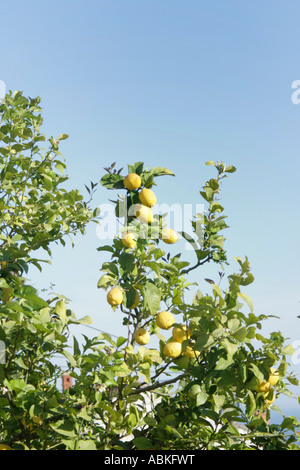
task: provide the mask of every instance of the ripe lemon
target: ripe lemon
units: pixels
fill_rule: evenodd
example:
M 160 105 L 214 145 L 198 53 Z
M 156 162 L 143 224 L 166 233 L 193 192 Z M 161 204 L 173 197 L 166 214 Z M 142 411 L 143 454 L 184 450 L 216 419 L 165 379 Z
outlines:
M 275 399 L 275 394 L 273 390 L 269 391 L 267 392 L 263 395 L 265 399 L 265 402 L 267 406 L 271 406 L 274 403 Z
M 9 446 L 5 444 L 0 444 L 0 450 L 11 450 L 13 449 Z
M 170 358 L 175 358 L 179 357 L 182 353 L 182 344 L 179 342 L 174 340 L 166 343 L 163 350 L 164 355 Z
M 144 328 L 141 328 L 137 329 L 134 335 L 135 341 L 140 345 L 147 345 L 150 339 L 150 335 L 148 331 Z
M 181 325 L 181 327 L 177 327 L 175 326 L 172 331 L 172 335 L 175 340 L 181 343 L 186 340 L 189 339 L 190 339 L 191 333 L 189 329 L 187 329 L 186 325 Z
M 137 245 L 137 243 L 132 232 L 126 232 L 123 232 L 121 238 L 122 244 L 127 248 L 135 249 Z
M 1 269 L 1 270 L 5 270 L 8 266 L 8 265 L 7 261 L 3 261 L 0 263 Z
M 135 208 L 135 214 L 138 220 L 143 223 L 152 223 L 154 219 L 153 216 L 151 208 L 141 204 L 136 204 L 134 210 Z
M 268 381 L 272 387 L 273 386 L 276 385 L 279 380 L 279 375 L 278 371 L 277 371 L 273 368 L 271 368 L 270 371 L 271 372 L 269 376 Z
M 186 346 L 186 348 L 184 352 L 184 355 L 188 357 L 193 359 L 199 356 L 200 355 L 200 351 L 196 350 L 195 350 L 190 346 Z
M 166 330 L 170 328 L 175 322 L 174 316 L 169 312 L 167 311 L 163 311 L 159 313 L 158 313 L 156 317 L 156 322 L 158 326 L 162 329 Z
M 177 242 L 179 238 L 178 235 L 173 229 L 169 228 L 164 228 L 162 231 L 162 236 L 161 234 L 162 241 L 166 243 L 167 244 L 173 244 Z
M 107 299 L 108 303 L 112 306 L 116 306 L 120 305 L 123 301 L 123 294 L 122 290 L 118 287 L 114 287 L 109 291 L 107 295 Z
M 157 199 L 155 193 L 151 190 L 147 188 L 144 188 L 139 194 L 139 199 L 142 204 L 148 207 L 152 207 L 153 206 L 157 203 Z
M 260 392 L 269 392 L 271 386 L 270 383 L 262 380 L 260 380 L 258 385 L 257 387 L 257 391 Z
M 136 308 L 139 304 L 140 302 L 140 298 L 139 293 L 137 290 L 136 293 L 135 299 L 133 303 L 129 308 L 132 309 Z
M 129 173 L 124 179 L 123 183 L 125 188 L 129 190 L 134 190 L 138 189 L 141 185 L 141 177 L 135 173 Z
M 8 288 L 3 288 L 3 302 L 6 303 L 10 302 L 13 298 L 13 296 L 11 295 L 13 291 L 12 287 L 6 287 Z

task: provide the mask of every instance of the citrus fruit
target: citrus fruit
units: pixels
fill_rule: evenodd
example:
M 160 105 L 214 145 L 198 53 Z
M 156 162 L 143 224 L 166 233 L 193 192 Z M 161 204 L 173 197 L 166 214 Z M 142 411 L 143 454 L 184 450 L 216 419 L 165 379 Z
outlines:
M 262 380 L 260 380 L 258 385 L 257 387 L 257 391 L 260 392 L 269 392 L 271 386 L 270 383 Z
M 194 358 L 198 357 L 200 355 L 200 351 L 196 350 L 195 350 L 190 346 L 186 346 L 186 348 L 184 352 L 184 355 L 188 357 L 193 359 Z
M 189 390 L 189 396 L 191 396 L 193 398 L 198 395 L 199 392 L 201 392 L 201 388 L 199 384 L 193 384 Z
M 107 295 L 107 299 L 108 303 L 112 306 L 116 306 L 120 305 L 123 301 L 123 294 L 122 290 L 118 287 L 114 287 L 109 291 Z
M 265 399 L 265 402 L 267 406 L 271 406 L 274 403 L 275 399 L 275 394 L 273 390 L 270 390 L 263 395 Z
M 124 247 L 133 249 L 136 247 L 137 243 L 132 232 L 127 232 L 127 231 L 122 233 L 121 240 Z
M 140 328 L 138 329 L 137 329 L 134 335 L 135 341 L 140 345 L 145 345 L 149 342 L 150 338 L 150 335 L 148 331 L 144 328 Z
M 129 173 L 124 179 L 123 183 L 125 188 L 129 190 L 134 190 L 138 189 L 141 185 L 141 177 L 135 173 Z
M 179 238 L 178 235 L 173 229 L 169 228 L 163 228 L 161 237 L 163 242 L 164 242 L 167 244 L 173 244 L 177 242 Z
M 151 208 L 141 204 L 136 204 L 135 207 L 135 214 L 138 220 L 143 223 L 149 223 L 153 222 L 153 215 L 151 209 Z
M 0 450 L 11 450 L 13 449 L 9 446 L 5 444 L 0 444 Z
M 158 313 L 156 317 L 156 322 L 159 327 L 166 330 L 170 328 L 175 322 L 174 316 L 169 312 L 167 311 L 163 311 L 159 313 Z
M 175 326 L 172 331 L 172 335 L 175 340 L 181 343 L 186 340 L 190 338 L 191 334 L 190 330 L 188 329 L 187 329 L 186 325 L 181 325 L 181 327 L 177 327 Z
M 142 204 L 148 207 L 152 207 L 153 206 L 157 203 L 157 199 L 155 194 L 151 189 L 145 188 L 139 193 L 139 199 Z
M 164 355 L 170 358 L 175 358 L 179 357 L 182 353 L 182 344 L 179 342 L 174 340 L 166 343 L 163 350 Z
M 279 375 L 278 371 L 277 371 L 273 368 L 270 369 L 270 374 L 268 380 L 268 381 L 272 387 L 273 386 L 276 385 L 279 380 Z

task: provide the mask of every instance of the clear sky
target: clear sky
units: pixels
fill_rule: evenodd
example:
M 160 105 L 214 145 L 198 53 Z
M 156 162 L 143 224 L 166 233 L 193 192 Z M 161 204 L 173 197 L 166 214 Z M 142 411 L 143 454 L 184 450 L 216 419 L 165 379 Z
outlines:
M 41 96 L 45 122 L 44 133 L 56 137 L 63 132 L 71 136 L 60 148 L 66 157 L 71 186 L 84 191 L 84 183 L 97 182 L 104 173 L 103 168 L 116 160 L 118 168 L 142 159 L 149 166 L 164 166 L 174 171 L 176 178 L 162 177 L 156 192 L 160 203 L 201 203 L 199 192 L 206 179 L 214 176 L 213 169 L 204 165 L 206 160 L 220 160 L 236 166 L 238 171 L 224 182 L 223 200 L 230 227 L 226 234 L 229 258 L 235 271 L 234 256 L 249 256 L 256 282 L 245 291 L 253 300 L 256 313 L 275 315 L 281 318 L 266 322 L 265 331 L 281 330 L 292 341 L 300 340 L 300 315 L 299 194 L 300 106 L 292 102 L 292 82 L 300 79 L 299 47 L 300 43 L 299 0 L 254 0 L 247 2 L 235 0 L 107 0 L 37 1 L 9 0 L 0 6 L 0 80 L 5 82 L 8 90 L 20 89 L 28 96 Z M 92 224 L 86 237 L 78 237 L 76 248 L 58 248 L 53 251 L 53 265 L 42 274 L 31 272 L 31 278 L 37 287 L 46 287 L 54 281 L 57 291 L 72 299 L 71 305 L 78 317 L 90 314 L 96 327 L 116 335 L 125 334 L 118 313 L 112 313 L 105 304 L 105 293 L 96 288 L 100 266 L 106 258 L 95 249 L 104 242 L 97 239 L 96 228 Z M 112 197 L 112 193 L 99 188 L 94 201 L 95 207 Z M 201 278 L 214 275 L 210 268 L 195 278 L 203 285 Z M 179 249 L 188 257 L 192 256 L 179 241 Z M 300 364 L 294 364 L 294 370 L 300 378 Z M 84 334 L 95 334 L 85 327 Z

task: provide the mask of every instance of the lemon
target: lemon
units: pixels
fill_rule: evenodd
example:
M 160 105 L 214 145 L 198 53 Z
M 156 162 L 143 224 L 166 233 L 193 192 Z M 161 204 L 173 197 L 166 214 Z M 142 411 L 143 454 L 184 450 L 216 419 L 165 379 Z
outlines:
M 189 390 L 189 396 L 193 398 L 197 396 L 201 391 L 201 388 L 199 384 L 193 384 Z
M 172 335 L 175 340 L 181 343 L 186 340 L 190 338 L 191 334 L 190 330 L 184 325 L 181 325 L 181 327 L 174 327 L 172 331 Z
M 122 244 L 127 248 L 135 249 L 137 245 L 137 243 L 132 232 L 126 232 L 123 232 L 121 238 Z
M 152 207 L 153 206 L 157 203 L 157 199 L 155 194 L 152 190 L 145 188 L 139 193 L 139 199 L 142 204 L 148 207 Z
M 8 288 L 3 288 L 3 302 L 6 303 L 7 303 L 12 300 L 13 296 L 11 295 L 13 291 L 12 287 L 6 287 Z
M 194 358 L 198 357 L 200 355 L 200 351 L 196 350 L 195 350 L 190 346 L 186 346 L 186 348 L 184 352 L 184 355 L 188 357 L 193 359 Z
M 140 345 L 145 345 L 149 342 L 150 338 L 150 335 L 148 331 L 144 328 L 141 328 L 137 329 L 134 335 L 134 338 L 136 342 Z
M 270 369 L 270 374 L 268 380 L 268 381 L 272 387 L 273 386 L 276 385 L 279 380 L 279 375 L 278 371 L 277 371 L 273 368 Z
M 125 188 L 129 190 L 134 190 L 138 189 L 141 185 L 141 177 L 135 173 L 129 173 L 124 179 L 123 183 Z
M 132 309 L 136 308 L 139 304 L 140 302 L 140 298 L 139 293 L 137 290 L 136 293 L 135 299 L 133 303 L 129 308 Z
M 174 341 L 171 340 L 165 344 L 163 351 L 164 355 L 170 358 L 175 358 L 179 357 L 182 353 L 182 345 L 180 342 L 173 340 Z
M 135 214 L 138 220 L 143 223 L 150 223 L 154 220 L 151 208 L 141 204 L 136 204 L 134 210 L 135 208 Z
M 3 261 L 0 263 L 1 269 L 1 270 L 5 270 L 8 266 L 8 265 L 7 261 Z
M 163 228 L 162 233 L 162 241 L 166 243 L 167 244 L 173 244 L 177 242 L 179 238 L 178 235 L 173 229 L 169 228 Z
M 169 312 L 167 311 L 163 311 L 159 313 L 158 313 L 156 317 L 156 322 L 158 326 L 162 329 L 166 330 L 170 328 L 175 322 L 174 316 Z
M 274 403 L 275 399 L 275 394 L 273 390 L 269 391 L 271 390 L 268 391 L 263 395 L 265 399 L 265 402 L 267 406 L 271 406 Z
M 0 444 L 0 450 L 11 450 L 13 449 L 9 446 L 5 444 Z
M 262 380 L 260 380 L 258 385 L 257 387 L 257 391 L 260 392 L 269 392 L 271 386 L 270 383 Z
M 114 287 L 109 291 L 107 295 L 107 299 L 108 303 L 112 306 L 116 306 L 120 305 L 123 301 L 123 293 L 121 289 L 117 287 Z

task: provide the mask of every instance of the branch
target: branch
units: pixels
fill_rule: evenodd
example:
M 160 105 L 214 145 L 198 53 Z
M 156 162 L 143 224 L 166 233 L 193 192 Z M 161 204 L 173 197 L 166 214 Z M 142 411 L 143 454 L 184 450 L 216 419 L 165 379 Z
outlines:
M 172 379 L 167 380 L 164 382 L 155 382 L 154 384 L 144 387 L 140 387 L 134 390 L 136 391 L 129 393 L 129 395 L 134 395 L 139 393 L 151 391 L 164 386 L 167 385 L 169 385 L 178 381 L 187 376 L 187 374 L 186 372 Z

